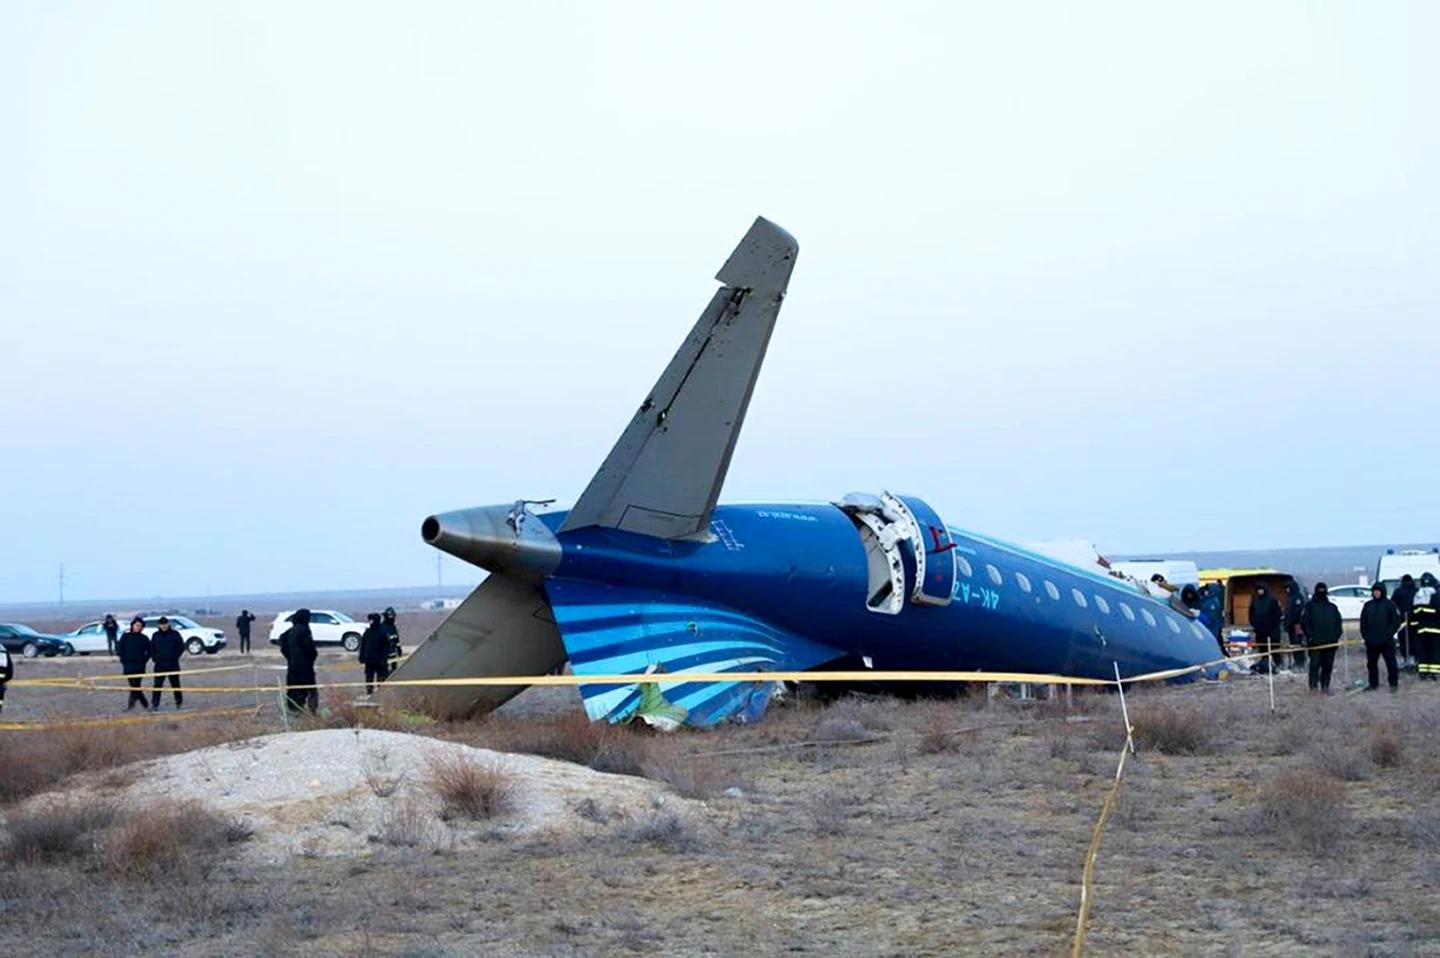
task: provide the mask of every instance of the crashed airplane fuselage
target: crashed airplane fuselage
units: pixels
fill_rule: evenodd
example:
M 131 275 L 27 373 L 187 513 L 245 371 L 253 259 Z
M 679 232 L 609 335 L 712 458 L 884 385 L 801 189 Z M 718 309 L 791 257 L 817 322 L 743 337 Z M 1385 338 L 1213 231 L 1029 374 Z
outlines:
M 1197 621 L 1123 579 L 1076 566 L 948 525 L 924 500 L 909 495 L 850 495 L 831 504 L 716 505 L 719 493 L 796 257 L 797 245 L 785 231 L 759 218 L 717 275 L 722 285 L 572 510 L 534 513 L 525 501 L 438 514 L 423 521 L 425 541 L 492 573 L 395 674 L 397 679 L 539 675 L 568 662 L 576 675 L 628 675 L 659 671 L 676 676 L 657 685 L 673 715 L 695 726 L 759 717 L 776 685 L 768 682 L 687 681 L 684 675 L 792 671 L 834 666 L 897 670 L 987 670 L 1103 678 L 1197 665 L 1215 656 L 1216 641 Z M 456 715 L 495 707 L 525 685 L 426 688 L 427 706 Z M 626 720 L 650 697 L 637 684 L 579 686 L 591 719 Z M 391 688 L 390 696 L 419 696 L 418 689 Z

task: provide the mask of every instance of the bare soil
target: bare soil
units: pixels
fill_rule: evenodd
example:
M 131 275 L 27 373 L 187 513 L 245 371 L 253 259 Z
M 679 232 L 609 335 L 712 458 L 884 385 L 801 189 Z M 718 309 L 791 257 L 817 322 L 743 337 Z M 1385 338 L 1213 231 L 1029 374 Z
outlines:
M 526 955 L 825 953 L 847 955 L 1057 954 L 1069 951 L 1083 857 L 1124 736 L 1116 695 L 1077 695 L 1072 705 L 985 697 L 913 702 L 851 696 L 829 705 L 810 699 L 787 701 L 756 725 L 667 737 L 621 729 L 595 747 L 557 715 L 574 714 L 575 692 L 537 688 L 487 720 L 418 726 L 328 697 L 332 715 L 314 727 L 359 722 L 472 745 L 602 756 L 632 770 L 695 813 L 681 816 L 663 805 L 622 817 L 572 795 L 567 808 L 597 828 L 523 831 L 444 822 L 415 843 L 375 841 L 330 855 L 292 843 L 290 857 L 270 860 L 246 850 L 288 824 L 257 821 L 260 834 L 214 851 L 204 872 L 131 879 L 77 862 L 0 862 L 0 947 L 9 955 L 115 954 Z M 1277 677 L 1274 714 L 1262 679 L 1135 691 L 1129 700 L 1140 743 L 1100 850 L 1088 950 L 1094 954 L 1440 954 L 1440 686 L 1407 680 L 1402 691 L 1309 696 L 1298 676 Z M 187 736 L 213 746 L 233 723 L 236 740 L 280 727 L 264 702 L 259 717 L 158 718 L 144 729 L 164 751 L 185 752 Z M 10 719 L 43 712 L 113 714 L 123 695 L 14 689 Z M 94 795 L 164 783 L 146 764 L 105 769 L 103 756 L 74 779 Z M 20 752 L 18 738 L 47 732 L 0 733 L 0 766 Z M 22 676 L 104 663 L 25 663 Z M 8 835 L 22 806 L 3 808 Z M 209 800 L 225 813 L 224 782 Z

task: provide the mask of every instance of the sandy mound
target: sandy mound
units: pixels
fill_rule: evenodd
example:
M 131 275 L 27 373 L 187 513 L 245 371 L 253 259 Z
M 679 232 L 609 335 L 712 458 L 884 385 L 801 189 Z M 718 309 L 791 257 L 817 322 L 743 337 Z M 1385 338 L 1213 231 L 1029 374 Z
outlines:
M 387 845 L 433 848 L 508 835 L 599 830 L 653 815 L 661 807 L 686 815 L 692 804 L 647 779 L 601 773 L 575 764 L 532 756 L 497 752 L 391 731 L 338 729 L 270 735 L 139 763 L 134 781 L 110 797 L 140 807 L 159 796 L 180 800 L 196 799 L 251 826 L 255 834 L 246 855 L 265 860 L 280 860 L 295 855 L 348 855 Z M 442 821 L 440 803 L 428 788 L 427 757 L 437 755 L 464 755 L 502 770 L 513 791 L 509 811 L 486 821 Z

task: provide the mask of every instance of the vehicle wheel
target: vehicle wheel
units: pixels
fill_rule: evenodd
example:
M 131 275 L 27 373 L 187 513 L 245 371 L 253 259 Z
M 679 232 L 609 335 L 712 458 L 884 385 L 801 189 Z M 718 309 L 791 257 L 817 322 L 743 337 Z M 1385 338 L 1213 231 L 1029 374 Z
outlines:
M 186 648 L 187 652 L 193 655 L 198 655 L 204 653 L 204 643 L 198 638 L 192 638 L 187 641 Z
M 69 657 L 75 655 L 75 650 L 73 644 L 66 642 L 62 647 L 61 652 L 62 656 Z
M 39 646 L 33 642 L 27 642 L 22 648 L 21 653 L 24 658 L 33 658 L 38 657 L 40 651 Z
M 353 633 L 348 633 L 344 635 L 342 643 L 343 647 L 346 651 L 353 652 L 358 651 L 360 644 L 360 635 Z

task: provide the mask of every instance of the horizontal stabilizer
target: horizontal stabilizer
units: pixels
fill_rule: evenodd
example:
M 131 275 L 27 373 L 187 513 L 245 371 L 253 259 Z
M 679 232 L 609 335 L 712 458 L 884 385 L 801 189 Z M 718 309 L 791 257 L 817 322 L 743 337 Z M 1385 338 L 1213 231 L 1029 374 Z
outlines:
M 692 726 L 704 727 L 729 720 L 748 721 L 760 717 L 777 682 L 687 682 L 683 674 L 804 670 L 841 657 L 840 652 L 731 609 L 686 598 L 572 579 L 549 579 L 545 588 L 575 675 L 638 675 L 654 671 L 676 674 L 676 681 L 656 683 L 665 703 Z M 643 685 L 580 685 L 587 714 L 593 720 L 624 721 L 639 711 L 653 711 L 657 703 L 644 701 Z
M 545 598 L 538 587 L 498 574 L 491 574 L 392 675 L 397 680 L 473 678 L 483 676 L 527 676 L 547 674 L 563 663 L 566 654 Z M 442 717 L 459 717 L 492 710 L 528 687 L 524 684 L 509 686 L 381 686 L 386 704 L 415 707 Z
M 759 217 L 715 277 L 724 284 L 711 301 L 567 517 L 559 532 L 592 526 L 613 528 L 668 539 L 708 537 L 709 520 L 721 489 L 799 248 L 788 232 Z

